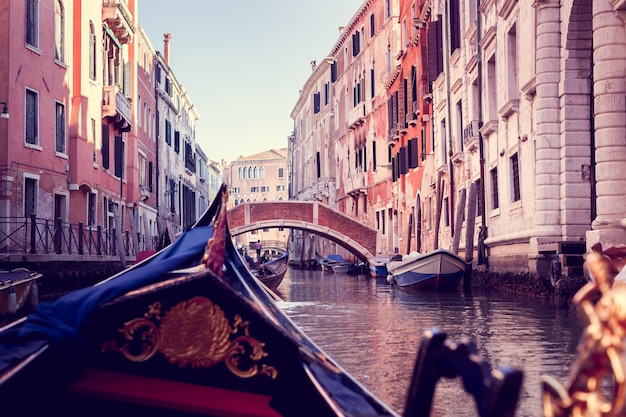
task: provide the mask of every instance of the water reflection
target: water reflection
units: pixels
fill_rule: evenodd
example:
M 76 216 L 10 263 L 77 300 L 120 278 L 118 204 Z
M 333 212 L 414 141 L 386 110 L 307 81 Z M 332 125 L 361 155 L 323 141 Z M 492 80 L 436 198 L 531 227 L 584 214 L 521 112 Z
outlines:
M 556 309 L 548 303 L 505 294 L 483 293 L 444 293 L 430 292 L 411 294 L 393 288 L 383 279 L 372 279 L 366 276 L 337 275 L 320 271 L 290 270 L 279 288 L 279 294 L 284 300 L 281 306 L 297 325 L 338 363 L 378 397 L 400 413 L 404 410 L 406 393 L 421 335 L 424 331 L 435 327 L 447 333 L 449 338 L 456 340 L 467 337 L 474 341 L 479 352 L 492 367 L 509 366 L 520 368 L 524 371 L 524 379 L 516 416 L 537 416 L 542 415 L 540 385 L 540 375 L 548 374 L 560 381 L 566 381 L 582 328 L 575 310 Z M 472 416 L 477 415 L 470 396 L 463 393 L 460 380 L 441 382 L 437 389 L 431 416 Z

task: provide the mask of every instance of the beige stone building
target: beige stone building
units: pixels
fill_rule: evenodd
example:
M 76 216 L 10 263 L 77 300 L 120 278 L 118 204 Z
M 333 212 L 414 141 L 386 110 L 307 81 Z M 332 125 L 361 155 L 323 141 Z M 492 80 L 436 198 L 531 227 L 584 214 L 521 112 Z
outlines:
M 281 149 L 274 149 L 248 156 L 241 156 L 226 166 L 224 174 L 224 182 L 229 186 L 229 195 L 228 208 L 247 202 L 276 201 L 288 200 L 287 148 Z M 235 242 L 238 248 L 249 250 L 251 255 L 254 254 L 253 243 L 261 240 L 264 250 L 275 251 L 286 247 L 290 230 L 282 228 L 268 228 L 249 232 L 235 237 Z

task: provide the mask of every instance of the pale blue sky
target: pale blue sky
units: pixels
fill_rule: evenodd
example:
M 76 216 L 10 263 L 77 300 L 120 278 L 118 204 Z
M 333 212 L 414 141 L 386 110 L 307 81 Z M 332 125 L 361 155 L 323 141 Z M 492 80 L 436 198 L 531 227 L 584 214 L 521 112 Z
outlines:
M 220 0 L 139 0 L 139 22 L 146 32 L 154 48 L 163 54 L 163 33 L 170 33 L 170 65 L 178 81 L 187 91 L 200 116 L 196 126 L 196 139 L 209 159 L 232 161 L 238 157 L 287 146 L 287 138 L 293 129 L 293 121 L 290 116 L 300 91 L 311 72 L 311 60 L 319 62 L 328 55 L 339 37 L 339 26 L 346 26 L 362 4 L 364 0 Z

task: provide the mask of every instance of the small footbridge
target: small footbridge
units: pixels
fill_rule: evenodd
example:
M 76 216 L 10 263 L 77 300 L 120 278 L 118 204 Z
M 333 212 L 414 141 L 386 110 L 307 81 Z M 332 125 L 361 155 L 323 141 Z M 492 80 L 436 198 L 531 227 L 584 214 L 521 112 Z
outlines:
M 361 260 L 365 261 L 376 255 L 377 231 L 364 225 L 360 222 L 317 202 L 301 201 L 265 201 L 263 202 L 246 202 L 228 210 L 228 222 L 231 233 L 236 235 L 259 229 L 280 227 L 307 231 L 328 239 L 347 249 Z

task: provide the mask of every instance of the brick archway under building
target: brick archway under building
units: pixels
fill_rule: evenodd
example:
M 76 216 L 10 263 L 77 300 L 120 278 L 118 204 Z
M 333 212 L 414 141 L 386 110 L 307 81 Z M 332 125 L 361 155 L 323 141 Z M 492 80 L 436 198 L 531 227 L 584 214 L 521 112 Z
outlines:
M 348 250 L 364 262 L 375 256 L 377 247 L 377 231 L 366 226 L 362 223 L 317 202 L 291 201 L 246 202 L 228 210 L 228 224 L 232 235 L 237 235 L 259 229 L 281 227 L 308 231 L 333 241 Z

